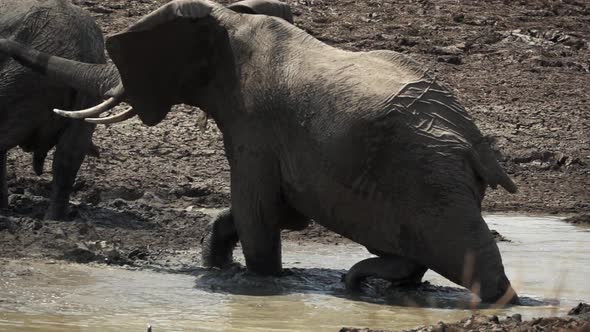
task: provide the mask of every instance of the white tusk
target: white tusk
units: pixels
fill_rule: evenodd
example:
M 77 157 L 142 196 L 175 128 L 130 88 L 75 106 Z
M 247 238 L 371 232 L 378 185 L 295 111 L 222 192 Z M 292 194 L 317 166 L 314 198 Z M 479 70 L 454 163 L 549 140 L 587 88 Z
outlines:
M 95 116 L 105 112 L 111 109 L 116 106 L 124 99 L 120 96 L 114 96 L 116 97 L 111 97 L 100 104 L 90 108 L 82 110 L 74 111 L 68 111 L 56 109 L 52 110 L 57 114 L 64 117 L 80 119 Z
M 135 110 L 131 107 L 129 107 L 129 108 L 122 112 L 111 116 L 100 118 L 89 118 L 83 119 L 87 122 L 97 124 L 108 124 L 120 122 L 124 121 L 133 117 L 137 114 Z

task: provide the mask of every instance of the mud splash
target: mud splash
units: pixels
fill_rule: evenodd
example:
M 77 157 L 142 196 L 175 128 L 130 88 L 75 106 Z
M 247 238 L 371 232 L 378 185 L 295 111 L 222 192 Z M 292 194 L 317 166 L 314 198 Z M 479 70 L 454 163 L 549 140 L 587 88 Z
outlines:
M 262 278 L 250 275 L 238 266 L 233 272 L 206 271 L 197 267 L 183 273 L 168 273 L 107 267 L 32 261 L 0 261 L 0 331 L 144 331 L 148 323 L 157 331 L 199 330 L 204 331 L 257 331 L 290 330 L 335 331 L 342 326 L 361 326 L 375 328 L 400 329 L 443 321 L 455 321 L 469 316 L 472 312 L 464 307 L 471 302 L 471 295 L 430 271 L 426 276 L 428 283 L 416 291 L 394 290 L 377 281 L 370 282 L 362 296 L 351 297 L 345 293 L 340 278 L 354 262 L 369 256 L 363 248 L 352 245 L 299 244 L 291 242 L 284 245 L 284 262 L 287 269 L 283 278 Z M 536 217 L 487 216 L 488 224 L 513 242 L 500 243 L 507 272 L 527 305 L 501 309 L 480 309 L 482 313 L 501 316 L 519 313 L 525 318 L 565 314 L 576 302 L 590 300 L 590 282 L 586 277 L 590 272 L 590 229 L 577 227 L 550 218 Z

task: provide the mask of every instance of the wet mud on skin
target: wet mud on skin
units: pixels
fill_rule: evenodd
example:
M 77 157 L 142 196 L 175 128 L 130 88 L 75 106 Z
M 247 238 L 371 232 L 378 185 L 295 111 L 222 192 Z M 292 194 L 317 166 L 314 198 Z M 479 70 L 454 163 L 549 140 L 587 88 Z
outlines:
M 572 216 L 571 223 L 586 228 L 590 206 L 590 5 L 583 1 L 482 1 L 470 3 L 453 1 L 316 0 L 310 1 L 291 1 L 296 25 L 328 44 L 351 50 L 389 49 L 407 54 L 434 71 L 438 79 L 448 84 L 469 110 L 481 130 L 495 140 L 499 158 L 519 187 L 519 193 L 511 195 L 502 190 L 489 190 L 483 205 L 484 211 Z M 8 182 L 11 207 L 0 211 L 0 258 L 31 258 L 112 264 L 175 271 L 189 271 L 199 264 L 200 237 L 215 210 L 229 205 L 229 170 L 222 147 L 222 136 L 211 119 L 206 129 L 197 129 L 200 110 L 179 104 L 157 127 L 145 127 L 136 119 L 115 125 L 98 126 L 93 139 L 100 149 L 100 158 L 87 157 L 79 173 L 72 197 L 72 207 L 67 221 L 44 221 L 42 217 L 47 207 L 50 190 L 51 153 L 45 165 L 46 173 L 40 177 L 34 176 L 31 155 L 14 148 L 8 155 Z M 73 0 L 77 4 L 90 11 L 106 33 L 118 32 L 167 1 L 123 0 L 84 1 Z M 293 243 L 347 245 L 349 241 L 315 224 L 302 232 L 284 232 L 284 239 Z M 514 239 L 500 231 L 510 242 L 514 246 Z

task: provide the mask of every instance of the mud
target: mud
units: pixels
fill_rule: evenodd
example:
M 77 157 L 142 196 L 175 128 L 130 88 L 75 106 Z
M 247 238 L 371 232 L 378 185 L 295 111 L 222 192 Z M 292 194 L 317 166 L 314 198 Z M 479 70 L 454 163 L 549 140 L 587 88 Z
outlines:
M 521 332 L 530 331 L 561 331 L 584 332 L 590 331 L 590 316 L 580 314 L 578 309 L 583 307 L 587 308 L 589 304 L 581 303 L 578 307 L 574 308 L 570 311 L 570 317 L 560 317 L 536 318 L 531 320 L 523 321 L 521 315 L 516 314 L 500 319 L 497 315 L 489 316 L 477 314 L 457 322 L 449 323 L 439 322 L 438 324 L 421 327 L 403 331 L 410 332 L 446 332 L 487 331 L 517 331 Z M 386 330 L 373 330 L 365 328 L 342 328 L 339 332 L 389 332 Z
M 351 50 L 390 49 L 408 54 L 432 70 L 439 79 L 451 86 L 473 116 L 479 127 L 494 140 L 499 158 L 519 187 L 519 193 L 511 195 L 501 190 L 489 190 L 482 209 L 488 212 L 546 213 L 577 217 L 569 221 L 587 220 L 590 209 L 590 19 L 590 5 L 584 1 L 555 1 L 551 0 L 458 2 L 450 0 L 430 1 L 366 0 L 348 1 L 326 0 L 292 0 L 291 4 L 295 15 L 295 24 L 328 44 Z M 206 128 L 196 127 L 202 113 L 197 109 L 180 104 L 157 127 L 145 127 L 136 119 L 120 124 L 98 127 L 94 139 L 100 150 L 100 158 L 89 157 L 82 166 L 72 197 L 72 207 L 67 221 L 46 221 L 41 219 L 48 204 L 51 177 L 48 171 L 41 177 L 34 176 L 31 155 L 15 149 L 8 154 L 10 208 L 0 211 L 0 256 L 7 258 L 25 257 L 181 269 L 198 263 L 198 250 L 204 226 L 211 220 L 210 210 L 230 205 L 229 168 L 225 159 L 220 132 L 211 120 Z M 92 13 L 106 33 L 117 32 L 167 1 L 161 0 L 74 0 Z M 284 238 L 296 242 L 315 242 L 339 245 L 349 241 L 316 225 L 300 232 L 284 232 Z
M 586 213 L 582 213 L 582 214 L 575 215 L 567 218 L 563 221 L 565 221 L 572 224 L 579 225 L 590 225 L 590 214 Z

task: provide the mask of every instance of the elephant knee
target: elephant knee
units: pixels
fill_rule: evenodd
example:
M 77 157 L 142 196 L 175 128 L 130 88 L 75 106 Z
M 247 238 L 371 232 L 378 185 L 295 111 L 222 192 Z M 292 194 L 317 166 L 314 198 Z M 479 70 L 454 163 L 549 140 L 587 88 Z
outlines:
M 350 291 L 356 291 L 360 290 L 362 281 L 369 277 L 373 277 L 383 279 L 389 281 L 398 286 L 405 285 L 417 285 L 421 281 L 423 276 L 427 270 L 427 268 L 401 256 L 390 255 L 383 257 L 375 257 L 364 260 L 355 264 L 349 271 L 344 278 L 346 289 Z

